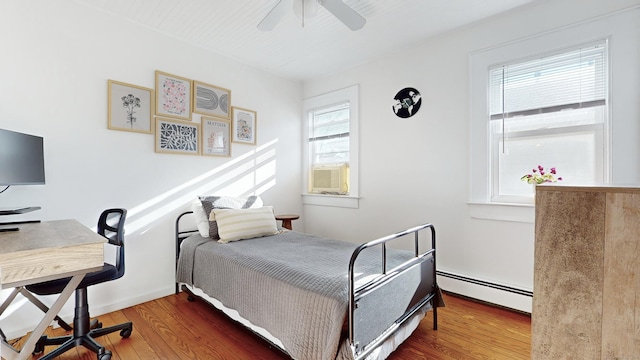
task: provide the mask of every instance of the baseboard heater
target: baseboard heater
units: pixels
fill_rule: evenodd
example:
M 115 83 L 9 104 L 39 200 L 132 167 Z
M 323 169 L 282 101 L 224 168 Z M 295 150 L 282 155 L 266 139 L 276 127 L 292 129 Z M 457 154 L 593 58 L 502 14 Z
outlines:
M 520 289 L 512 287 L 481 280 L 459 275 L 441 271 L 436 271 L 437 275 L 445 277 L 478 285 L 492 288 L 504 291 L 521 295 L 531 297 L 533 296 L 533 292 L 528 290 Z

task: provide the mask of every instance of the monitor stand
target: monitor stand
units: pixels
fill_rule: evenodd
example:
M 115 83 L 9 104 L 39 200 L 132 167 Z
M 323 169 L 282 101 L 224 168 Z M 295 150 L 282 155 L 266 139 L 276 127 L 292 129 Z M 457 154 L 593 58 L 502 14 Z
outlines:
M 0 216 L 14 215 L 23 214 L 42 209 L 40 206 L 31 206 L 33 207 L 11 208 L 0 208 Z M 41 220 L 27 220 L 23 221 L 0 222 L 0 233 L 8 232 L 19 231 L 19 227 L 12 226 L 8 227 L 3 227 L 6 225 L 14 225 L 32 223 L 39 223 Z
M 41 208 L 40 206 L 31 206 L 33 207 L 12 208 L 0 208 L 0 216 L 9 215 L 15 215 L 27 213 L 38 210 L 42 209 Z

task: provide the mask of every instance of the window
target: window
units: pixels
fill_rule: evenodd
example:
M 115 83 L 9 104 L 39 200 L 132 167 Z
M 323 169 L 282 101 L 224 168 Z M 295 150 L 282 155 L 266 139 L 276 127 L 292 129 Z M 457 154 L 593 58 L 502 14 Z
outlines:
M 347 102 L 335 105 L 314 109 L 309 112 L 309 140 L 311 159 L 311 165 L 317 165 L 341 163 L 349 163 L 349 135 L 350 113 L 350 104 Z
M 322 205 L 327 205 L 326 201 L 339 203 L 341 200 L 327 200 L 326 197 L 358 197 L 358 150 L 358 86 L 351 87 L 308 99 L 303 102 L 303 117 L 306 123 L 303 136 L 305 141 L 303 145 L 305 174 L 303 187 L 303 194 L 307 195 L 304 203 L 309 203 L 311 197 L 317 197 L 311 203 L 324 195 L 324 200 L 320 200 Z
M 488 70 L 488 150 L 490 155 L 489 164 L 489 193 L 491 202 L 514 203 L 531 202 L 534 187 L 519 179 L 540 164 L 548 170 L 554 166 L 564 181 L 573 184 L 586 184 L 603 183 L 605 179 L 605 126 L 607 122 L 607 95 L 608 91 L 607 43 L 604 41 L 515 62 L 491 66 Z

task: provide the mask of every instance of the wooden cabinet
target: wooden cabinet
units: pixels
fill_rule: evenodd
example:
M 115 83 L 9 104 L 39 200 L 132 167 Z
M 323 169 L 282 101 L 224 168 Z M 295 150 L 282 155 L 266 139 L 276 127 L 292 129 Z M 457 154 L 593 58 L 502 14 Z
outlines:
M 534 289 L 532 316 L 532 360 L 556 359 L 640 359 L 640 188 L 607 186 L 599 187 L 583 187 L 543 185 L 536 188 L 535 254 Z

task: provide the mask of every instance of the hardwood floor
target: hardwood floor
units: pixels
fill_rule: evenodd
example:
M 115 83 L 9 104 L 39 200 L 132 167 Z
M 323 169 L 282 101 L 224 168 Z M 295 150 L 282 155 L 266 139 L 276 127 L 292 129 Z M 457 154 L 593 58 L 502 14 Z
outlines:
M 162 359 L 174 360 L 185 359 L 256 359 L 267 360 L 290 359 L 285 355 L 202 301 L 189 302 L 185 293 L 169 296 L 98 317 L 107 326 L 131 320 L 134 324 L 133 333 L 129 339 L 121 339 L 118 333 L 99 338 L 100 342 L 113 352 L 112 360 Z M 462 359 L 477 360 L 487 359 L 500 360 L 530 359 L 530 319 L 528 315 L 489 306 L 451 295 L 445 294 L 446 307 L 438 309 L 438 331 L 432 329 L 432 313 L 428 313 L 410 339 L 401 345 L 388 359 L 393 360 L 426 359 L 435 360 Z M 70 360 L 85 359 L 96 359 L 95 355 L 82 348 L 77 348 L 57 358 Z M 60 335 L 66 333 L 61 329 L 48 328 L 48 335 Z M 20 346 L 23 340 L 16 340 L 16 346 Z M 46 351 L 51 351 L 54 347 L 47 347 Z

